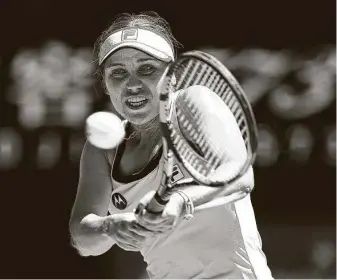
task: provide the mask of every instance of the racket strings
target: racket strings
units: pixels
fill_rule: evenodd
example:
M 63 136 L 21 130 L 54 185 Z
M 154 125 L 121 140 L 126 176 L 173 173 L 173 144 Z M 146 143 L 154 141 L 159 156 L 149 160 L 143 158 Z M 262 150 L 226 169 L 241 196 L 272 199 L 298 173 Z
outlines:
M 207 87 L 221 97 L 222 99 L 231 111 L 236 120 L 247 149 L 250 149 L 249 141 L 249 137 L 248 124 L 244 110 L 240 102 L 230 86 L 224 79 L 222 75 L 216 69 L 200 60 L 194 59 L 189 59 L 183 60 L 177 64 L 174 70 L 175 75 L 177 80 L 176 89 L 184 89 L 194 85 L 199 85 Z M 199 124 L 201 121 L 199 119 Z
M 177 104 L 176 111 L 177 118 L 180 128 L 183 133 L 184 137 L 180 137 L 180 133 L 174 132 L 170 136 L 176 139 L 176 148 L 181 155 L 188 163 L 191 166 L 200 173 L 207 176 L 211 170 L 216 168 L 220 164 L 222 157 L 220 157 L 221 153 L 217 149 L 218 146 L 214 144 L 210 138 L 202 129 L 202 123 L 203 114 L 197 108 L 193 101 L 186 98 L 186 96 L 183 96 L 183 104 Z M 191 149 L 191 144 L 185 139 L 189 139 L 193 146 L 201 150 L 202 156 L 207 162 L 199 161 L 195 153 L 195 149 Z M 172 128 L 173 132 L 174 128 Z

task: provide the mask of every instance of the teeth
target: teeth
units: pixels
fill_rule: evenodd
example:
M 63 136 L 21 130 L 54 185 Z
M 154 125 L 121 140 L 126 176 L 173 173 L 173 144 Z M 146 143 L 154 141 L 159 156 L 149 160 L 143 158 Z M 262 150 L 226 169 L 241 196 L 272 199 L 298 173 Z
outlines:
M 136 109 L 141 108 L 145 106 L 148 100 L 148 99 L 144 98 L 146 97 L 139 96 L 135 97 L 131 97 L 126 100 L 126 103 L 128 107 L 132 109 Z
M 142 102 L 146 100 L 146 98 L 144 97 L 130 97 L 132 98 L 128 98 L 127 101 L 131 103 L 133 103 Z

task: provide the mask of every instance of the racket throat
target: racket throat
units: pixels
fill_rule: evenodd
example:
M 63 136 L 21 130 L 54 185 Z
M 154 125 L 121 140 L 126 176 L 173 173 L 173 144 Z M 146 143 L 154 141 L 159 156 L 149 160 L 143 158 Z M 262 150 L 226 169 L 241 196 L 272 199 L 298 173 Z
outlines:
M 160 193 L 159 195 L 157 191 L 154 197 L 157 203 L 163 206 L 165 206 L 168 202 L 170 198 L 170 197 L 173 193 L 173 190 L 172 189 L 168 190 L 164 193 L 160 195 Z

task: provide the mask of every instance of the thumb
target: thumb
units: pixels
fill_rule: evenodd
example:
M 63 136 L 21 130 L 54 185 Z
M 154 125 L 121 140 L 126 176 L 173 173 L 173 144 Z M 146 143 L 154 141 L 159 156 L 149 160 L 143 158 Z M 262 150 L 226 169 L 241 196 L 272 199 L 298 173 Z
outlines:
M 155 194 L 155 192 L 154 190 L 149 192 L 140 200 L 138 205 L 134 211 L 135 214 L 137 215 L 143 211 L 147 206 L 149 203 L 153 198 Z
M 177 194 L 173 194 L 171 197 L 164 210 L 163 215 L 174 215 L 179 216 L 183 214 L 185 207 L 184 208 L 185 202 L 185 201 L 181 195 Z

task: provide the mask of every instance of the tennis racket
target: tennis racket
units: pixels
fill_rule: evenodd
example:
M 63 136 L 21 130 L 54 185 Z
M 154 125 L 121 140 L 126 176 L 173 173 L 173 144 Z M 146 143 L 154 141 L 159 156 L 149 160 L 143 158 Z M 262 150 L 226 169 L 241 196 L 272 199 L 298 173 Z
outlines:
M 156 213 L 161 212 L 176 189 L 190 185 L 202 185 L 224 189 L 244 175 L 254 162 L 257 149 L 257 128 L 255 118 L 251 107 L 242 88 L 228 69 L 214 57 L 204 52 L 198 51 L 191 51 L 183 54 L 169 66 L 159 89 L 160 105 L 160 122 L 163 140 L 164 170 L 161 183 L 154 197 L 147 207 L 148 211 Z M 193 99 L 185 100 L 187 106 L 172 106 L 174 92 L 186 89 L 194 85 L 200 85 L 208 88 L 220 97 L 231 111 L 235 118 L 245 144 L 247 155 L 245 162 L 231 178 L 226 180 L 216 179 L 209 176 L 209 171 L 217 168 L 221 160 L 211 140 L 200 125 L 203 115 L 194 104 Z M 190 174 L 192 178 L 180 180 L 173 187 L 170 181 L 173 167 L 173 155 L 178 159 Z M 182 135 L 181 130 L 184 130 L 184 134 L 194 141 L 200 149 L 207 164 L 203 166 L 191 151 L 191 145 Z M 228 196 L 222 196 L 199 207 L 199 209 L 203 209 L 217 206 L 233 199 L 235 193 Z M 173 110 L 176 110 L 176 115 L 180 126 L 180 130 L 173 124 L 171 116 Z

